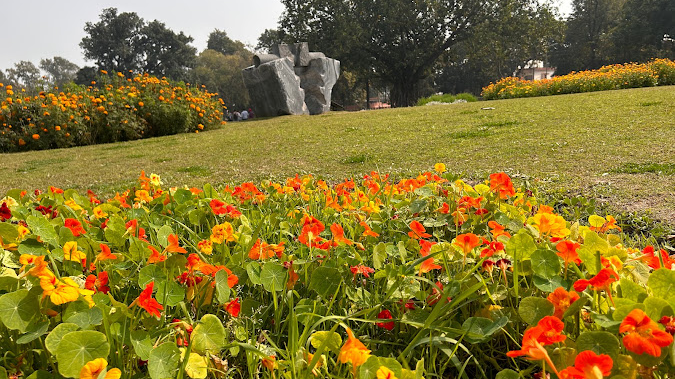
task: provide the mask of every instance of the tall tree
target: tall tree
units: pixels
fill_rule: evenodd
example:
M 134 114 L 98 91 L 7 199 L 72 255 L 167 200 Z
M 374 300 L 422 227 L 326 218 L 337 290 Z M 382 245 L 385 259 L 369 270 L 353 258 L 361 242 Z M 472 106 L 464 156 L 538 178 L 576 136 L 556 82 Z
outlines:
M 285 42 L 284 40 L 284 36 L 279 30 L 275 29 L 265 29 L 258 38 L 258 42 L 255 48 L 257 52 L 258 51 L 267 53 L 273 45 L 278 44 Z
M 339 0 L 281 0 L 286 9 L 280 22 L 280 30 L 298 40 L 307 40 L 320 50 L 342 61 L 348 68 L 367 73 L 372 69 L 374 73 L 392 85 L 391 98 L 392 106 L 410 106 L 417 100 L 419 85 L 422 80 L 428 77 L 435 62 L 444 52 L 465 38 L 474 27 L 482 22 L 486 11 L 493 7 L 493 0 L 487 2 L 478 0 L 379 0 L 361 1 Z
M 207 49 L 212 50 L 219 52 L 224 55 L 231 55 L 236 53 L 245 47 L 242 42 L 233 40 L 229 38 L 226 32 L 218 29 L 216 29 L 210 33 L 207 42 Z
M 75 80 L 79 67 L 75 64 L 64 58 L 56 55 L 53 59 L 42 59 L 40 62 L 40 68 L 48 74 L 50 84 L 56 86 L 60 86 L 71 81 Z
M 125 12 L 118 14 L 117 8 L 107 8 L 102 11 L 99 23 L 86 22 L 84 29 L 87 34 L 80 43 L 80 47 L 83 49 L 85 58 L 94 61 L 97 67 L 102 70 L 124 72 L 129 70 L 140 71 L 143 63 L 143 55 L 140 50 L 140 45 L 142 38 L 142 33 L 145 23 L 135 12 Z
M 621 20 L 613 35 L 613 39 L 616 49 L 616 59 L 623 62 L 632 61 L 643 61 L 655 57 L 662 57 L 675 58 L 675 52 L 671 46 L 663 43 L 669 38 L 675 38 L 675 0 L 627 0 L 623 7 Z
M 9 68 L 6 70 L 9 81 L 24 88 L 29 91 L 40 89 L 42 89 L 42 78 L 40 70 L 30 61 L 21 61 L 17 63 L 16 62 L 13 68 Z
M 232 41 L 231 45 L 232 49 L 227 49 L 228 54 L 225 54 L 220 51 L 208 49 L 204 51 L 198 56 L 195 68 L 191 73 L 191 81 L 198 84 L 203 85 L 212 92 L 217 92 L 228 108 L 238 110 L 248 107 L 250 101 L 249 96 L 242 77 L 241 70 L 251 65 L 253 60 L 253 54 L 239 41 Z M 227 36 L 221 33 L 220 36 Z
M 194 41 L 192 37 L 186 35 L 182 32 L 177 34 L 165 26 L 165 24 L 155 20 L 144 26 L 141 31 L 141 38 L 139 43 L 140 51 L 143 55 L 143 62 L 142 64 L 144 72 L 159 76 L 166 76 L 175 80 L 182 80 L 186 78 L 189 69 L 193 67 L 196 61 L 196 49 L 188 44 Z

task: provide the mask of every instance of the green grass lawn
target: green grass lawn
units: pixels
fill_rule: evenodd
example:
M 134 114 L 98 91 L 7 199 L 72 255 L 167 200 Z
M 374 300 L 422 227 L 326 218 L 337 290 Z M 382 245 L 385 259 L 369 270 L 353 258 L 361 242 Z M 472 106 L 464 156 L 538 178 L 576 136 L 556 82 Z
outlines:
M 34 189 L 53 185 L 65 188 L 90 189 L 106 194 L 134 182 L 141 170 L 159 174 L 166 184 L 198 186 L 207 182 L 214 184 L 270 178 L 279 179 L 299 173 L 308 173 L 335 179 L 366 173 L 372 170 L 400 174 L 430 170 L 435 162 L 445 162 L 449 169 L 471 179 L 485 179 L 489 173 L 501 171 L 526 179 L 544 190 L 563 190 L 599 199 L 617 210 L 652 211 L 655 218 L 675 224 L 675 86 L 543 97 L 368 111 L 352 113 L 338 112 L 317 116 L 289 116 L 227 124 L 223 129 L 191 135 L 179 135 L 122 143 L 46 151 L 0 155 L 0 194 L 11 188 Z

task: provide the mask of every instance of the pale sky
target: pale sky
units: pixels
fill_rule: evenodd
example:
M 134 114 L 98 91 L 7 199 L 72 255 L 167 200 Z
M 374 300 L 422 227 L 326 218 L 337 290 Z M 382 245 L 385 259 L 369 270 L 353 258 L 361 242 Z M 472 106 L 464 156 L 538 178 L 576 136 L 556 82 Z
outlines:
M 193 45 L 200 51 L 206 48 L 208 34 L 216 28 L 226 31 L 229 37 L 247 44 L 255 45 L 259 36 L 265 29 L 276 28 L 278 20 L 283 10 L 280 0 L 166 0 L 162 1 L 120 0 L 68 0 L 64 1 L 25 0 L 21 1 L 0 1 L 0 36 L 0 69 L 5 70 L 21 60 L 28 60 L 38 66 L 40 59 L 61 56 L 80 66 L 94 63 L 85 61 L 78 43 L 85 35 L 83 28 L 86 22 L 98 22 L 101 11 L 106 8 L 115 7 L 120 12 L 135 12 L 147 22 L 157 19 L 176 33 L 182 31 L 194 39 Z M 561 4 L 560 9 L 563 14 L 569 14 L 571 0 L 558 0 Z

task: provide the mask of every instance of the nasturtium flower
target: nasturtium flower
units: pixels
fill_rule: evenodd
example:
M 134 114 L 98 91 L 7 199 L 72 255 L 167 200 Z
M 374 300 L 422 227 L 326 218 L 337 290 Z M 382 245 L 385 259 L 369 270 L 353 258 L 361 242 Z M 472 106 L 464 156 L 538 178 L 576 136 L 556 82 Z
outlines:
M 168 240 L 168 244 L 166 248 L 165 247 L 165 251 L 175 253 L 180 253 L 184 254 L 187 253 L 187 250 L 179 246 L 178 236 L 174 234 L 170 234 L 167 239 Z
M 371 350 L 367 349 L 365 345 L 355 337 L 351 329 L 347 328 L 348 339 L 342 347 L 337 358 L 339 363 L 351 363 L 355 372 L 357 367 L 366 362 L 370 356 Z
M 275 370 L 278 366 L 278 364 L 276 361 L 276 357 L 271 355 L 270 356 L 263 358 L 262 363 L 263 366 L 267 369 L 271 371 Z
M 232 317 L 238 317 L 239 314 L 241 309 L 241 306 L 239 302 L 239 298 L 238 297 L 223 305 L 225 309 Z
M 49 276 L 44 276 L 40 277 L 40 285 L 43 290 L 43 298 L 49 296 L 52 303 L 58 305 L 78 300 L 80 292 L 79 287 L 71 278 L 62 278 L 62 280 L 57 279 L 54 275 Z
M 395 323 L 392 321 L 388 321 L 386 322 L 377 322 L 376 324 L 378 327 L 386 329 L 390 331 L 394 329 Z M 393 319 L 393 318 L 390 311 L 385 309 L 378 313 L 377 318 L 380 319 L 389 319 L 389 320 Z
M 513 186 L 512 182 L 509 176 L 503 172 L 498 173 L 490 174 L 490 191 L 497 193 L 500 199 L 507 199 L 515 195 L 515 190 Z
M 566 368 L 560 371 L 559 376 L 560 379 L 601 379 L 611 374 L 613 365 L 613 361 L 609 355 L 605 354 L 601 354 L 599 355 L 590 350 L 586 350 L 579 353 L 575 359 L 574 365 Z
M 434 166 L 434 170 L 439 173 L 447 172 L 446 171 L 446 165 L 442 163 L 436 163 Z
M 595 276 L 588 280 L 584 279 L 577 280 L 573 285 L 573 286 L 576 291 L 584 291 L 589 285 L 594 291 L 599 291 L 603 290 L 609 293 L 611 292 L 611 283 L 619 280 L 619 275 L 614 271 L 610 269 L 604 268 L 599 271 Z
M 237 239 L 234 233 L 234 229 L 232 225 L 228 222 L 223 222 L 225 223 L 215 225 L 212 229 L 211 234 L 210 240 L 214 243 L 219 244 L 226 242 L 235 242 Z
M 461 234 L 456 237 L 452 244 L 454 246 L 460 249 L 465 256 L 469 253 L 476 247 L 481 245 L 481 241 L 479 237 L 472 233 L 467 233 L 465 234 Z
M 420 265 L 419 274 L 421 275 L 429 272 L 433 270 L 442 269 L 440 265 L 435 264 L 435 257 L 430 257 L 423 261 Z M 420 248 L 420 254 L 424 257 L 429 255 L 432 247 L 437 243 L 424 240 L 419 240 Z
M 135 201 L 148 203 L 152 201 L 154 199 L 148 194 L 150 193 L 146 190 L 139 190 L 135 191 Z
M 86 231 L 78 220 L 70 218 L 69 218 L 65 220 L 64 225 L 67 228 L 71 230 L 72 234 L 76 237 L 78 237 L 86 233 Z
M 660 249 L 659 253 L 655 253 L 655 250 L 653 246 L 649 245 L 643 249 L 642 254 L 643 254 L 639 259 L 647 264 L 650 268 L 654 269 L 658 269 L 662 267 L 661 262 L 663 262 L 663 266 L 667 269 L 672 269 L 675 264 L 675 259 L 671 258 L 669 254 L 663 249 Z
M 376 372 L 376 378 L 379 379 L 398 379 L 395 375 L 395 373 L 391 370 L 385 366 L 381 366 Z
M 3 222 L 12 218 L 12 214 L 7 204 L 7 202 L 3 202 L 0 206 L 0 222 Z
M 588 220 L 591 230 L 601 233 L 604 233 L 609 230 L 614 229 L 621 231 L 620 227 L 616 225 L 616 221 L 613 216 L 609 215 L 605 218 L 595 215 L 591 215 Z
M 374 273 L 375 271 L 374 269 L 363 265 L 359 265 L 355 266 L 351 266 L 350 269 L 355 278 L 357 274 L 362 274 L 364 277 L 369 278 L 371 273 Z
M 149 264 L 161 262 L 166 260 L 167 258 L 166 256 L 159 253 L 159 251 L 152 246 L 148 245 L 149 250 L 150 248 L 151 254 L 148 258 L 147 264 Z
M 550 213 L 537 213 L 534 217 L 530 218 L 530 222 L 532 223 L 533 227 L 537 229 L 542 237 L 557 238 L 565 238 L 570 234 L 570 230 L 566 226 L 566 220 L 561 216 Z
M 106 369 L 108 362 L 103 358 L 98 358 L 86 363 L 84 367 L 81 369 L 79 379 L 99 379 L 100 374 L 102 374 Z M 109 370 L 108 369 L 103 379 L 119 379 L 121 376 L 121 372 L 119 368 L 113 368 Z
M 101 252 L 97 255 L 96 260 L 99 261 L 112 260 L 116 260 L 117 256 L 111 252 L 110 248 L 105 244 L 102 243 L 100 244 Z
M 76 241 L 69 241 L 64 244 L 63 249 L 64 255 L 64 259 L 76 262 L 82 264 L 83 268 L 86 264 L 86 253 L 78 250 L 78 246 Z
M 366 237 L 369 236 L 375 237 L 379 237 L 379 234 L 373 231 L 372 230 L 368 224 L 364 221 L 362 221 L 358 224 L 361 225 L 365 229 L 363 233 L 362 232 L 362 236 Z
M 102 208 L 101 206 L 97 206 L 93 208 L 92 212 L 95 218 L 98 219 L 106 218 L 108 215 Z
M 557 254 L 563 261 L 565 266 L 568 266 L 570 263 L 581 264 L 582 262 L 578 255 L 577 250 L 581 244 L 571 241 L 566 240 L 558 242 L 556 246 Z
M 335 247 L 336 246 L 340 243 L 343 243 L 349 246 L 353 245 L 353 241 L 345 237 L 344 230 L 342 226 L 338 224 L 335 223 L 331 225 L 330 229 L 333 236 L 332 240 Z
M 164 309 L 162 305 L 157 302 L 157 300 L 153 299 L 152 296 L 154 282 L 149 282 L 139 296 L 135 301 L 139 306 L 146 310 L 149 314 L 158 318 L 161 316 L 160 311 Z
M 557 374 L 557 370 L 544 346 L 563 341 L 567 338 L 561 334 L 564 327 L 563 322 L 552 316 L 546 316 L 539 321 L 537 325 L 526 330 L 523 337 L 522 346 L 520 350 L 515 350 L 507 352 L 507 356 L 512 358 L 516 357 L 523 356 L 530 360 L 544 360 L 551 369 Z
M 271 258 L 275 256 L 280 257 L 283 253 L 284 249 L 284 243 L 276 244 L 269 244 L 259 239 L 257 239 L 249 252 L 249 258 L 255 260 L 263 260 Z
M 645 312 L 640 309 L 634 309 L 626 316 L 620 325 L 619 330 L 620 333 L 626 333 L 622 341 L 627 350 L 639 355 L 644 354 L 648 354 L 657 357 L 661 356 L 661 348 L 668 346 L 673 342 L 673 336 L 665 331 L 662 331 L 657 323 L 649 318 Z
M 111 290 L 108 285 L 109 279 L 107 271 L 103 271 L 98 274 L 98 276 L 91 274 L 86 278 L 85 285 L 85 289 L 106 294 Z
M 409 226 L 411 230 L 408 234 L 411 238 L 415 239 L 428 238 L 432 237 L 433 236 L 427 233 L 426 234 L 426 230 L 424 226 L 419 222 L 415 220 L 414 219 Z
M 212 254 L 213 250 L 212 242 L 209 240 L 203 240 L 198 243 L 198 248 L 203 254 L 210 255 Z
M 557 317 L 558 319 L 562 319 L 565 312 L 569 307 L 573 303 L 581 297 L 574 291 L 567 291 L 562 287 L 557 287 L 546 299 L 554 305 L 554 317 Z

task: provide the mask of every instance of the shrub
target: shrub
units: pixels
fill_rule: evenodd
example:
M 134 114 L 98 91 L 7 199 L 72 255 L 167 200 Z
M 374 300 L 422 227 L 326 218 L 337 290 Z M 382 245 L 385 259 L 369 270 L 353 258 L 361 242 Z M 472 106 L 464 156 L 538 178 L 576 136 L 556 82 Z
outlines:
M 69 84 L 59 92 L 42 92 L 35 96 L 27 96 L 8 85 L 2 89 L 8 95 L 0 104 L 0 152 L 6 152 L 58 148 L 131 140 L 150 137 L 206 130 L 222 124 L 222 100 L 216 99 L 215 94 L 188 85 L 146 75 L 138 75 L 128 78 L 121 73 L 110 76 L 103 72 L 98 81 L 87 87 Z
M 464 100 L 468 102 L 473 102 L 477 101 L 476 97 L 471 94 L 467 93 L 461 93 L 456 95 L 448 94 L 438 94 L 432 95 L 428 97 L 419 99 L 416 105 L 421 106 L 425 105 L 431 102 L 452 103 L 458 100 Z
M 610 90 L 617 89 L 634 88 L 675 84 L 675 62 L 665 59 L 657 59 L 645 64 L 630 63 L 605 66 L 597 70 L 575 72 L 565 75 L 534 81 L 520 80 L 519 78 L 511 77 L 504 78 L 483 88 L 482 96 L 485 100 L 540 96 Z
M 377 172 L 331 185 L 310 176 L 288 178 L 285 182 L 241 183 L 217 191 L 212 187 L 163 189 L 159 176 L 141 174 L 137 186 L 102 202 L 92 191 L 84 195 L 51 187 L 46 193 L 11 191 L 0 202 L 0 234 L 3 256 L 0 277 L 0 353 L 4 357 L 0 374 L 51 377 L 57 371 L 65 377 L 79 377 L 83 369 L 97 372 L 121 370 L 127 377 L 182 378 L 258 377 L 405 378 L 442 377 L 577 377 L 572 374 L 631 378 L 643 373 L 666 378 L 675 370 L 672 359 L 674 258 L 652 246 L 632 248 L 622 244 L 621 227 L 612 216 L 589 215 L 583 223 L 565 219 L 525 190 L 517 189 L 505 173 L 492 174 L 487 181 L 472 186 L 447 173 L 440 163 L 435 171 L 395 181 Z M 594 204 L 574 200 L 569 204 L 593 213 Z

